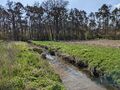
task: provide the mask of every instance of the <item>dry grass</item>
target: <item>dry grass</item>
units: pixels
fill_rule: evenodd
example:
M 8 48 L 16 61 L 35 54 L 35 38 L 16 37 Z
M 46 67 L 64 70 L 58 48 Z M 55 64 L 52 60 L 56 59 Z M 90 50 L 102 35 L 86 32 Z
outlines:
M 78 41 L 68 42 L 71 43 L 78 44 L 82 44 L 95 45 L 100 46 L 111 47 L 120 48 L 120 40 L 109 40 L 103 39 L 105 40 L 97 40 L 83 41 Z

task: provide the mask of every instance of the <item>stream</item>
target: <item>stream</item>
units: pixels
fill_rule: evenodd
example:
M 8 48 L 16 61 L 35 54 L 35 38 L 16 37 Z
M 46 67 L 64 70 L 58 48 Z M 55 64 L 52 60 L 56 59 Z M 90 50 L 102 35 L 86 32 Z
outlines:
M 54 56 L 50 55 L 47 50 L 42 48 L 44 53 L 47 60 L 53 68 L 55 72 L 59 75 L 62 81 L 62 82 L 67 90 L 120 90 L 118 89 L 113 87 L 105 84 L 106 83 L 99 83 L 99 81 L 96 77 L 96 80 L 95 78 L 91 78 L 87 72 L 84 72 L 78 68 L 67 62 L 66 62 L 56 55 Z M 39 47 L 33 45 L 32 48 L 37 48 L 39 51 Z
M 90 79 L 87 75 L 87 74 L 84 73 L 74 66 L 65 62 L 58 57 L 56 56 L 51 56 L 50 54 L 46 54 L 46 57 L 49 62 L 54 69 L 57 74 L 59 74 L 60 77 L 67 90 L 116 90 L 118 89 L 114 89 L 109 87 L 105 87 L 105 86 L 98 83 Z

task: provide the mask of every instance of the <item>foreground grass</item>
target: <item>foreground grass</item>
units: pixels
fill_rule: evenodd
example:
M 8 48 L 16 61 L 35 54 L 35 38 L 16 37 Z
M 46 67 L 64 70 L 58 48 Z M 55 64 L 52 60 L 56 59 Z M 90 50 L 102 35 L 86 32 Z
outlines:
M 110 81 L 115 84 L 119 85 L 120 87 L 120 49 L 115 48 L 111 48 L 96 46 L 87 45 L 83 44 L 72 44 L 60 42 L 51 42 L 33 41 L 33 43 L 37 45 L 41 45 L 48 46 L 52 48 L 60 48 L 60 51 L 64 53 L 68 54 L 77 58 L 80 60 L 85 61 L 83 62 L 88 63 L 89 67 L 89 69 L 94 68 L 92 67 L 97 67 L 97 70 L 99 70 L 103 72 L 104 72 L 105 76 Z
M 12 43 L 4 42 L 0 42 L 0 90 L 64 90 L 64 86 L 61 83 L 61 81 L 58 75 L 54 73 L 53 69 L 50 66 L 45 60 L 42 60 L 38 54 L 34 52 L 29 50 L 29 46 L 25 43 L 21 42 L 10 42 Z

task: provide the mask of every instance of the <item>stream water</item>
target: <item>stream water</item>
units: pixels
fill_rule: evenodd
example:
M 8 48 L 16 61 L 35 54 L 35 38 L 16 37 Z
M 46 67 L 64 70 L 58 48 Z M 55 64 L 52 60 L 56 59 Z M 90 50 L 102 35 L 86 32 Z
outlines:
M 107 88 L 105 86 L 95 82 L 96 81 L 91 80 L 87 75 L 74 66 L 67 63 L 62 60 L 56 56 L 52 56 L 48 54 L 46 54 L 46 57 L 51 65 L 53 67 L 57 74 L 59 74 L 61 79 L 63 83 L 67 89 L 68 90 L 115 90 L 117 89 Z

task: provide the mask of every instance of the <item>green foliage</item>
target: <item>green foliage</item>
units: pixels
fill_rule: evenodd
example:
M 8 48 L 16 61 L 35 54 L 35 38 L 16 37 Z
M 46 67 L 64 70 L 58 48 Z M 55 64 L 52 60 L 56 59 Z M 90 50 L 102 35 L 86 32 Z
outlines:
M 13 42 L 9 43 L 0 43 L 0 56 L 3 58 L 1 59 L 0 60 L 0 65 L 1 63 L 0 70 L 0 90 L 38 90 L 65 90 L 64 86 L 61 83 L 61 81 L 58 75 L 54 73 L 54 71 L 46 61 L 41 59 L 39 55 L 39 54 L 36 53 L 32 51 L 29 51 L 29 47 L 26 43 L 20 42 Z M 11 56 L 10 54 L 11 53 L 15 56 Z M 1 56 L 2 54 L 3 56 Z
M 43 41 L 45 42 L 39 41 L 34 41 L 32 42 L 38 45 L 43 45 L 54 48 L 61 48 L 60 51 L 64 53 L 68 54 L 72 56 L 74 56 L 80 60 L 84 61 L 84 62 L 88 63 L 89 67 L 89 68 L 96 67 L 97 67 L 98 70 L 100 70 L 105 73 L 106 76 L 107 74 L 107 77 L 111 77 L 114 83 L 118 83 L 116 84 L 120 85 L 120 49 L 116 48 L 104 47 L 96 46 L 81 44 L 72 44 L 60 42 L 49 42 L 49 41 L 47 42 Z

